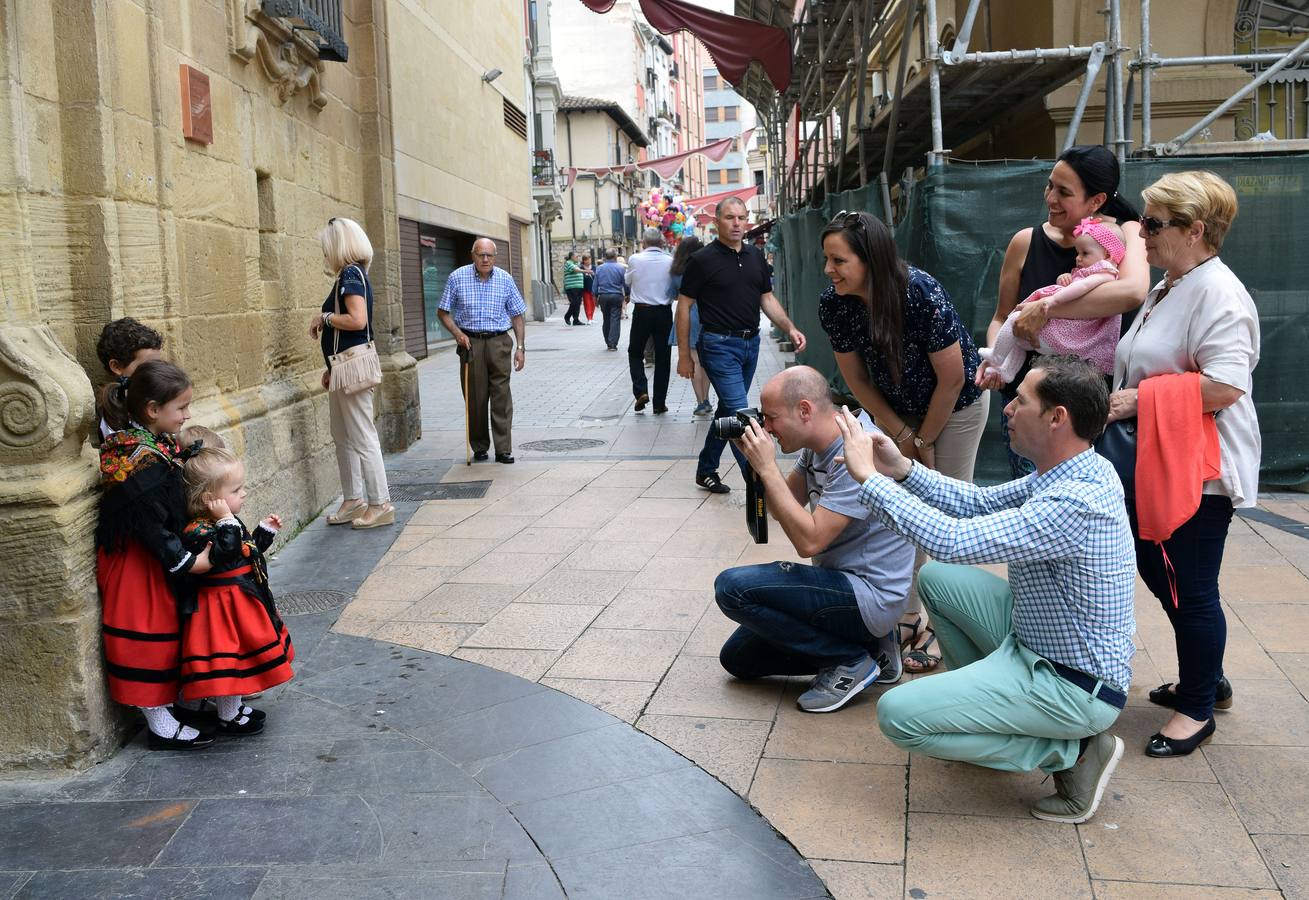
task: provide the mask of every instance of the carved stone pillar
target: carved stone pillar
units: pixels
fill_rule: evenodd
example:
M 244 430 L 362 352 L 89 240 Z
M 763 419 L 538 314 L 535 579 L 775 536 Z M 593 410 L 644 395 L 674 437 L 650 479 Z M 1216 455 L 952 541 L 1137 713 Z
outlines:
M 85 442 L 94 419 L 93 393 L 86 374 L 44 325 L 0 324 L 0 472 L 0 572 L 0 671 L 4 672 L 6 714 L 0 716 L 0 767 L 49 767 L 74 764 L 110 753 L 115 745 L 115 718 L 104 688 L 99 641 L 99 603 L 95 579 L 93 536 L 97 511 L 96 452 Z

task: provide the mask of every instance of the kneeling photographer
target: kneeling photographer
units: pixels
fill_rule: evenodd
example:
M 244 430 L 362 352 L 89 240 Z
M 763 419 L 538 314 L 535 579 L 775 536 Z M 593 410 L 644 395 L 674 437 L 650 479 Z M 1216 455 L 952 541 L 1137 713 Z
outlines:
M 902 675 L 895 629 L 906 603 L 915 553 L 907 541 L 882 526 L 858 500 L 859 486 L 837 460 L 844 448 L 828 386 L 820 372 L 800 365 L 773 376 L 761 389 L 761 425 L 752 419 L 737 443 L 763 485 L 769 512 L 802 557 L 812 559 L 813 565 L 780 562 L 732 568 L 720 573 L 715 582 L 715 600 L 725 615 L 740 625 L 720 651 L 721 665 L 736 678 L 818 674 L 798 700 L 799 709 L 814 713 L 836 711 L 871 683 L 895 683 Z M 774 436 L 785 453 L 801 451 L 794 468 L 784 477 L 775 458 Z M 864 429 L 875 429 L 865 414 L 860 416 Z

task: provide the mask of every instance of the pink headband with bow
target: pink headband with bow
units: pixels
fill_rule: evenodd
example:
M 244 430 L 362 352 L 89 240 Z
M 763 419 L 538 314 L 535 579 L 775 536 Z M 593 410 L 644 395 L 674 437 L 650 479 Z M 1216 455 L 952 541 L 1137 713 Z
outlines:
M 1101 246 L 1108 252 L 1111 261 L 1116 265 L 1120 264 L 1125 254 L 1125 245 L 1112 229 L 1094 217 L 1083 218 L 1073 232 L 1075 238 L 1087 233 Z

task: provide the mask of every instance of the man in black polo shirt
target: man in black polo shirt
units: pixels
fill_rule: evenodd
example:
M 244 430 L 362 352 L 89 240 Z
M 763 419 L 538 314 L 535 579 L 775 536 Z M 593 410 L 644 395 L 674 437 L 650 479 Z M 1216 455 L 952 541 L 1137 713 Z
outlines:
M 773 292 L 767 261 L 757 247 L 742 244 L 749 214 L 743 201 L 732 196 L 718 204 L 716 214 L 718 238 L 692 256 L 684 272 L 677 305 L 676 326 L 679 352 L 678 375 L 691 379 L 694 369 L 690 344 L 690 309 L 698 303 L 701 332 L 696 351 L 718 397 L 717 417 L 729 416 L 748 405 L 747 395 L 756 368 L 759 346 L 759 318 L 761 309 L 778 329 L 788 334 L 797 351 L 804 349 L 806 339 L 789 319 Z M 716 494 L 729 492 L 716 471 L 726 442 L 715 437 L 711 429 L 697 463 L 696 484 Z M 735 444 L 732 449 L 743 474 L 748 476 L 749 464 Z

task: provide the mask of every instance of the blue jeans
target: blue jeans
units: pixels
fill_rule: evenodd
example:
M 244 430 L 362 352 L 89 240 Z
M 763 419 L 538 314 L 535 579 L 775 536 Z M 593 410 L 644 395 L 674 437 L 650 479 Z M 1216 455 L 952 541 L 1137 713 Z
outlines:
M 759 336 L 745 339 L 702 330 L 697 348 L 701 365 L 709 379 L 718 398 L 716 417 L 729 416 L 748 405 L 748 393 L 757 365 L 759 349 Z M 697 462 L 697 478 L 717 471 L 722 451 L 728 442 L 715 437 L 711 428 Z M 750 467 L 744 455 L 733 445 L 732 450 L 744 477 L 749 477 Z
M 1163 553 L 1153 541 L 1135 540 L 1138 571 L 1146 585 L 1159 600 L 1174 629 L 1178 660 L 1177 711 L 1199 721 L 1209 720 L 1212 714 L 1218 682 L 1222 676 L 1226 636 L 1226 620 L 1221 606 L 1218 580 L 1227 533 L 1233 513 L 1232 503 L 1227 497 L 1206 495 L 1201 497 L 1199 509 L 1162 544 L 1174 571 L 1179 606 L 1174 607 Z M 1134 498 L 1127 498 L 1127 509 L 1134 538 L 1139 534 Z
M 841 572 L 800 563 L 776 562 L 726 569 L 715 580 L 715 600 L 724 615 L 741 625 L 720 650 L 720 663 L 734 677 L 747 679 L 773 675 L 810 675 L 824 668 L 850 663 L 867 654 L 874 638 L 865 627 L 850 580 Z

